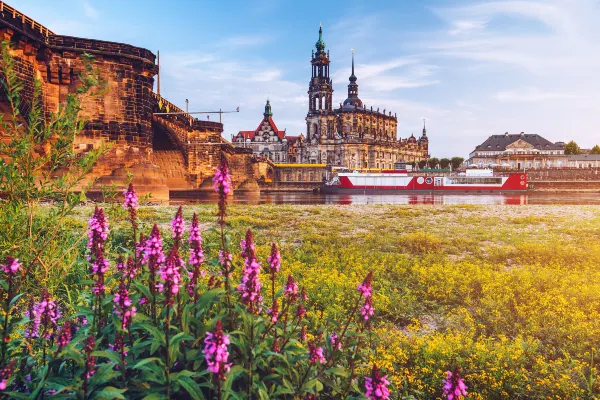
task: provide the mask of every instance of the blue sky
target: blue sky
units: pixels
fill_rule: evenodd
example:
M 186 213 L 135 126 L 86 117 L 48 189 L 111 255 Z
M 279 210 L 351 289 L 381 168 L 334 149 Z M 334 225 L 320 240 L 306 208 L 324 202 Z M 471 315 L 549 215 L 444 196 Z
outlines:
M 270 98 L 276 124 L 293 136 L 304 132 L 311 51 L 318 37 L 319 22 L 323 24 L 324 38 L 331 55 L 335 105 L 346 99 L 352 47 L 356 53 L 356 71 L 361 99 L 369 106 L 393 111 L 398 115 L 398 136 L 418 135 L 426 118 L 432 156 L 438 157 L 465 156 L 490 134 L 515 133 L 537 133 L 553 141 L 575 140 L 584 148 L 600 142 L 600 50 L 600 3 L 596 0 L 457 1 L 411 0 L 379 1 L 312 1 L 256 0 L 252 1 L 134 0 L 14 0 L 9 3 L 57 33 L 128 43 L 161 52 L 161 94 L 183 108 L 188 97 L 191 111 L 241 108 L 241 113 L 224 116 L 226 138 L 237 131 L 255 129 L 261 119 L 266 97 Z

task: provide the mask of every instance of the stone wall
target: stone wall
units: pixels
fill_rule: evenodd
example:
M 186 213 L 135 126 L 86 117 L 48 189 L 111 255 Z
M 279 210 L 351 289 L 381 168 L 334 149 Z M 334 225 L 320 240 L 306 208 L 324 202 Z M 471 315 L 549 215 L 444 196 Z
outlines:
M 81 85 L 79 75 L 86 71 L 82 55 L 86 53 L 93 55 L 93 68 L 106 88 L 95 87 L 86 95 L 80 96 L 82 110 L 81 117 L 87 120 L 84 131 L 85 135 L 77 139 L 76 147 L 92 148 L 98 145 L 100 139 L 112 142 L 114 147 L 120 147 L 118 153 L 128 154 L 120 159 L 120 165 L 130 165 L 137 161 L 148 159 L 152 141 L 151 115 L 153 108 L 152 88 L 157 68 L 154 55 L 148 50 L 125 44 L 57 35 L 4 3 L 0 1 L 0 38 L 10 43 L 10 52 L 15 61 L 15 70 L 24 84 L 22 112 L 26 116 L 33 94 L 35 78 L 41 82 L 42 104 L 47 115 L 58 111 L 60 105 L 65 103 L 67 96 L 75 94 Z
M 158 71 L 154 54 L 148 50 L 127 44 L 57 35 L 40 24 L 0 1 L 0 40 L 10 42 L 9 51 L 15 61 L 15 70 L 24 84 L 21 112 L 26 116 L 32 100 L 36 79 L 40 82 L 41 102 L 47 117 L 58 111 L 70 95 L 76 95 L 81 85 L 78 76 L 86 72 L 86 66 L 91 65 L 101 84 L 95 86 L 87 95 L 78 95 L 82 109 L 80 115 L 86 122 L 83 134 L 75 139 L 75 152 L 82 153 L 109 143 L 113 146 L 97 163 L 84 183 L 100 178 L 98 184 L 126 183 L 128 171 L 140 173 L 140 184 L 149 191 L 156 181 L 155 188 L 163 193 L 170 187 L 175 189 L 198 188 L 202 183 L 210 180 L 223 157 L 228 158 L 235 188 L 244 182 L 253 183 L 265 173 L 269 173 L 268 166 L 260 166 L 249 151 L 235 148 L 221 137 L 224 128 L 220 122 L 200 121 L 153 92 L 154 77 Z M 5 109 L 6 104 L 0 91 L 0 109 Z M 86 64 L 84 54 L 93 56 L 91 64 Z

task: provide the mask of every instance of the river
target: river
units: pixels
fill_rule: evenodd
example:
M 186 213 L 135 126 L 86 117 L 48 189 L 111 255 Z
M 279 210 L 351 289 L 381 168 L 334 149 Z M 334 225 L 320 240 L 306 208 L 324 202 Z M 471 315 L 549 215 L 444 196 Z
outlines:
M 378 204 L 421 205 L 444 204 L 517 205 L 589 205 L 600 204 L 600 193 L 550 192 L 535 192 L 524 194 L 389 194 L 381 194 L 325 195 L 323 194 L 282 192 L 277 193 L 247 194 L 233 196 L 228 199 L 229 204 L 334 204 L 342 205 L 360 204 Z M 201 194 L 197 198 L 179 199 L 172 199 L 169 204 L 192 204 L 196 203 L 209 204 L 218 202 L 215 194 Z

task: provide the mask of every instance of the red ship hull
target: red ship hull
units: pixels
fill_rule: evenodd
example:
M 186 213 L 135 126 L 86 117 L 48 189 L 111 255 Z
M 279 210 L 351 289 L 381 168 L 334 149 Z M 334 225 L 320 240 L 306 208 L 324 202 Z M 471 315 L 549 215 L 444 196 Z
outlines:
M 390 173 L 339 173 L 334 184 L 325 184 L 321 189 L 323 193 L 375 193 L 379 192 L 388 194 L 395 191 L 402 192 L 472 192 L 476 193 L 487 192 L 523 192 L 528 191 L 527 174 L 514 173 L 504 176 L 410 176 L 406 174 Z

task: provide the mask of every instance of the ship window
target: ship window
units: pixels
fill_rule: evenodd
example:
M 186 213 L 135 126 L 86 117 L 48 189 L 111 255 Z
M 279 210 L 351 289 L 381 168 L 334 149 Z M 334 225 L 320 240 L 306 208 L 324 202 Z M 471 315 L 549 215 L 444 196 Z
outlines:
M 498 184 L 502 184 L 502 177 L 447 177 L 447 184 L 462 185 L 479 185 Z

